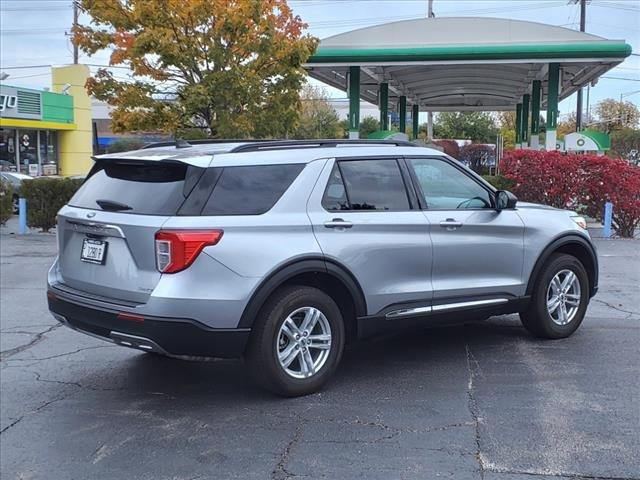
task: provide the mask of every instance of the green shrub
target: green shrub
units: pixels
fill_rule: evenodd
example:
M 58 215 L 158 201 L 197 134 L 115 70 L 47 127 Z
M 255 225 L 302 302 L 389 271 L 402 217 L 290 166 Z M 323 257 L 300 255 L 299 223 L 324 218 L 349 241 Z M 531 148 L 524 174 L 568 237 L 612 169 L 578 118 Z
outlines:
M 7 182 L 0 180 L 0 224 L 4 224 L 11 216 L 13 212 L 12 204 L 13 190 L 12 186 Z
M 515 183 L 514 181 L 507 178 L 501 175 L 483 175 L 483 178 L 498 190 L 510 190 L 514 187 Z
M 41 228 L 45 232 L 55 226 L 57 213 L 70 199 L 81 185 L 82 180 L 65 178 L 42 178 L 23 181 L 21 189 L 23 197 L 27 199 L 27 223 L 29 227 Z

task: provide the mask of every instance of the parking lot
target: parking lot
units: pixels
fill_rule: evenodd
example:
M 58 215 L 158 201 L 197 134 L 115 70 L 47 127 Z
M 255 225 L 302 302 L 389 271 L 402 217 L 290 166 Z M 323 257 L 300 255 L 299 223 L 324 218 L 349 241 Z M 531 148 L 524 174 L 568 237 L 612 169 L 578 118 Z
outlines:
M 640 240 L 597 240 L 601 264 L 600 292 L 591 304 L 583 326 L 568 340 L 538 341 L 522 330 L 517 316 L 496 317 L 486 322 L 376 339 L 348 347 L 336 377 L 322 393 L 296 399 L 278 399 L 252 386 L 241 361 L 186 362 L 124 349 L 59 326 L 46 310 L 45 274 L 55 255 L 54 234 L 9 235 L 5 229 L 1 237 L 1 416 L 0 455 L 2 479 L 268 479 L 303 478 L 430 479 L 444 477 L 462 479 L 640 478 Z

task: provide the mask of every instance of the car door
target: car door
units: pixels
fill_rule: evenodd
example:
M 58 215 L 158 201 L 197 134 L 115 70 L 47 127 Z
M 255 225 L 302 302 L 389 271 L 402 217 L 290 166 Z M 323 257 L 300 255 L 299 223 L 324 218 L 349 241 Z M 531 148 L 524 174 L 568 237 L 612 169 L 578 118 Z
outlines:
M 431 235 L 433 254 L 432 280 L 434 305 L 475 301 L 482 301 L 482 297 L 507 297 L 523 295 L 524 289 L 522 274 L 524 254 L 524 225 L 516 210 L 496 211 L 493 192 L 457 161 L 444 157 L 422 157 L 405 159 L 415 184 L 424 214 L 432 226 Z
M 328 161 L 309 199 L 307 209 L 317 241 L 327 259 L 343 266 L 351 272 L 359 283 L 365 295 L 369 315 L 375 315 L 386 309 L 409 302 L 428 304 L 431 299 L 431 246 L 428 220 L 419 209 L 413 188 L 407 188 L 411 182 L 406 170 L 402 171 L 397 158 L 347 158 Z

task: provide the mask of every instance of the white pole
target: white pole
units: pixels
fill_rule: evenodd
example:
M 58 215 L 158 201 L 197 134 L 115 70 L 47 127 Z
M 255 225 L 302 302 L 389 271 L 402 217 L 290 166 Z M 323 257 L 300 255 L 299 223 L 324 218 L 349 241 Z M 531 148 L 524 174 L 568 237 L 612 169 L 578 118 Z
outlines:
M 427 141 L 430 142 L 433 140 L 433 114 L 430 110 L 427 115 Z M 434 18 L 435 16 L 433 12 L 433 0 L 428 0 L 428 18 Z

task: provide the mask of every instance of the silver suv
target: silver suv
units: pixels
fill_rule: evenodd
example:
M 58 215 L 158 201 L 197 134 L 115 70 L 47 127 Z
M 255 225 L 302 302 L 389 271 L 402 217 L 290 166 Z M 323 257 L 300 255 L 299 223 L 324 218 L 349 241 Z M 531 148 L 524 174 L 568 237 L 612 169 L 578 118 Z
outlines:
M 59 255 L 48 275 L 48 306 L 57 320 L 74 329 L 128 347 L 176 357 L 244 357 L 258 382 L 278 394 L 294 396 L 317 391 L 335 371 L 346 343 L 382 332 L 431 326 L 446 321 L 463 322 L 485 319 L 494 314 L 519 313 L 525 328 L 538 337 L 554 339 L 570 336 L 582 322 L 589 300 L 597 291 L 598 273 L 597 258 L 583 219 L 573 212 L 520 202 L 509 192 L 498 191 L 460 163 L 438 151 L 403 143 L 332 141 L 231 142 L 157 145 L 136 151 L 99 156 L 85 183 L 58 215 Z

